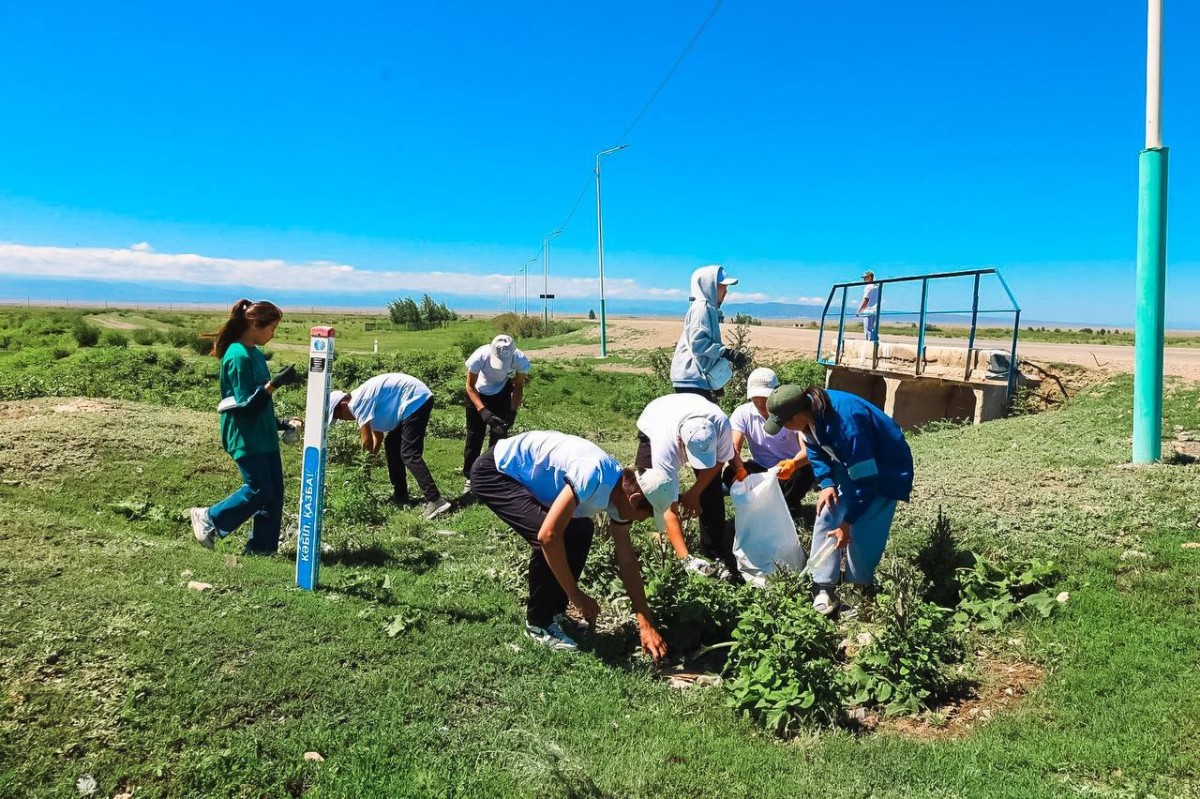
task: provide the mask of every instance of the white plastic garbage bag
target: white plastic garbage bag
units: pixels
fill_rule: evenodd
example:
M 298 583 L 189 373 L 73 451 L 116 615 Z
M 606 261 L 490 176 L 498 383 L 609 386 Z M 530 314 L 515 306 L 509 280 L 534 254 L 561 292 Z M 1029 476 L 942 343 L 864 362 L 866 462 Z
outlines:
M 735 534 L 733 549 L 741 573 L 748 582 L 760 587 L 765 584 L 765 577 L 780 567 L 799 572 L 804 568 L 806 557 L 777 477 L 777 467 L 762 473 L 749 475 L 745 480 L 733 484 L 730 491 L 735 510 Z

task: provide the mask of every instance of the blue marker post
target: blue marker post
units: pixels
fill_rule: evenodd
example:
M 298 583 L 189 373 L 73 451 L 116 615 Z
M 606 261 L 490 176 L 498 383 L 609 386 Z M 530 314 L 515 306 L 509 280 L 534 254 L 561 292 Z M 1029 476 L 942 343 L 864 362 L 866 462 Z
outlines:
M 296 570 L 296 583 L 302 590 L 315 590 L 318 585 L 325 492 L 326 437 L 328 423 L 328 402 L 334 353 L 334 329 L 330 327 L 313 327 L 310 332 L 309 370 L 304 435 L 304 447 L 301 485 Z

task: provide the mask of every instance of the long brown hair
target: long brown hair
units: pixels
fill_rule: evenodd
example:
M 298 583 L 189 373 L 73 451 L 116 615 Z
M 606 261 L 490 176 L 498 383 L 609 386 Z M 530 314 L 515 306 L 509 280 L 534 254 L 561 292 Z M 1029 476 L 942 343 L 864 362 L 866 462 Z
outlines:
M 211 353 L 214 357 L 222 358 L 230 345 L 239 339 L 250 327 L 263 328 L 282 319 L 282 312 L 277 306 L 268 301 L 253 302 L 247 299 L 240 299 L 232 306 L 228 318 L 217 332 L 204 334 L 206 338 L 212 338 L 214 342 Z
M 822 418 L 830 405 L 829 397 L 825 389 L 815 385 L 811 385 L 805 388 L 803 397 L 806 407 L 804 411 L 811 415 L 815 419 Z

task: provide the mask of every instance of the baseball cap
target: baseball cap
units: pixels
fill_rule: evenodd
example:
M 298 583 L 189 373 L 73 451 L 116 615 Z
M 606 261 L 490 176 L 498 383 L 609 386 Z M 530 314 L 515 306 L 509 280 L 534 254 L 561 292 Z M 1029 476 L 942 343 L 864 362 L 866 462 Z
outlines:
M 809 409 L 804 389 L 797 385 L 788 385 L 778 386 L 767 399 L 768 417 L 764 425 L 765 432 L 769 435 L 777 435 L 785 423 L 799 413 Z
M 717 284 L 722 285 L 730 286 L 739 284 L 739 279 L 728 276 L 723 267 L 718 266 L 717 277 Z
M 337 390 L 330 391 L 327 415 L 327 424 L 331 425 L 335 422 L 334 413 L 337 407 L 345 398 L 349 396 L 348 392 Z
M 773 390 L 779 386 L 779 380 L 775 372 L 768 368 L 760 367 L 753 370 L 747 378 L 747 399 L 758 397 L 768 398 Z
M 652 507 L 654 520 L 658 530 L 662 531 L 665 527 L 664 514 L 670 507 L 677 497 L 678 489 L 676 483 L 662 469 L 650 468 L 637 475 L 637 482 L 642 492 Z
M 495 336 L 490 345 L 489 365 L 497 369 L 507 369 L 511 367 L 512 362 L 515 351 L 515 346 L 512 337 L 505 334 Z
M 714 467 L 716 463 L 716 456 L 715 451 L 717 439 L 716 425 L 708 418 L 704 416 L 693 416 L 687 418 L 681 423 L 679 435 L 684 445 L 689 465 L 697 469 L 706 469 Z
M 863 279 L 874 278 L 874 272 L 871 270 L 866 270 L 861 277 Z

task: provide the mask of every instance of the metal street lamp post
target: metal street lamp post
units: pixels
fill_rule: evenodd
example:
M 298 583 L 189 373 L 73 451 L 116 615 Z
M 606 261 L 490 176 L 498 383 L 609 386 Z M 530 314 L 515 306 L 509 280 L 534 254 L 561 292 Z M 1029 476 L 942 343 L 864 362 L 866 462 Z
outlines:
M 547 235 L 543 240 L 543 271 L 544 281 L 542 297 L 543 301 L 543 323 L 544 329 L 548 329 L 548 303 L 550 296 L 548 287 L 549 242 L 562 233 L 561 227 Z
M 600 357 L 604 359 L 607 355 L 606 312 L 604 273 L 603 226 L 601 204 L 601 158 L 628 147 L 630 145 L 621 145 L 601 152 L 596 155 L 595 162 L 596 197 L 598 246 L 598 257 L 600 288 Z
M 539 256 L 536 256 L 526 261 L 522 269 L 524 277 L 524 315 L 528 317 L 528 266 L 537 260 Z

